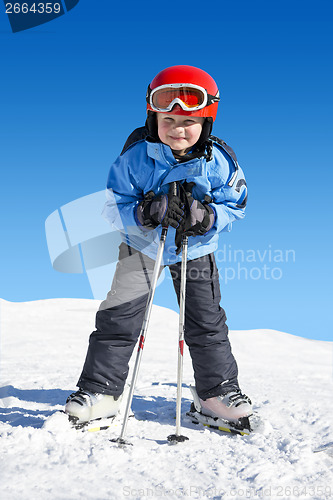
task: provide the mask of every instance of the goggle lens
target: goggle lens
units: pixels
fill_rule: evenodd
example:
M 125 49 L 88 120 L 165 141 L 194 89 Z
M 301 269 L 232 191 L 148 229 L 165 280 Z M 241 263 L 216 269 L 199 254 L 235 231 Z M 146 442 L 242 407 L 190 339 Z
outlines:
M 168 88 L 160 89 L 155 92 L 152 97 L 152 103 L 155 108 L 160 109 L 167 109 L 170 104 L 176 99 L 180 99 L 184 105 L 188 108 L 196 108 L 204 103 L 205 96 L 201 90 L 193 88 L 188 87 L 176 88 L 172 88 Z

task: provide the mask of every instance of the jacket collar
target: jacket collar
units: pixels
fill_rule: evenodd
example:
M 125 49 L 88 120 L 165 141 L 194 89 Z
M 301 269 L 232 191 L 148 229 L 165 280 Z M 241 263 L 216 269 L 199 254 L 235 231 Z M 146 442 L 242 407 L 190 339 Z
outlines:
M 174 156 L 170 147 L 160 142 L 150 142 L 146 141 L 147 147 L 147 153 L 149 157 L 160 162 L 165 162 L 170 165 L 177 165 L 178 163 Z
M 189 162 L 201 160 L 206 158 L 205 152 L 204 150 L 187 154 L 183 157 L 175 158 L 170 147 L 160 142 L 154 142 L 146 141 L 147 147 L 147 154 L 155 160 L 162 161 L 166 161 L 170 165 L 175 165 L 184 163 L 188 164 Z

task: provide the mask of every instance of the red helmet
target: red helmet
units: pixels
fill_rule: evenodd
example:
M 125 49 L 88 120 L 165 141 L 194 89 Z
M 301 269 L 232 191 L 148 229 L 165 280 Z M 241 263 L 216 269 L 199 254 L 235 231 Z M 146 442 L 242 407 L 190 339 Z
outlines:
M 174 114 L 195 116 L 211 118 L 213 122 L 216 117 L 218 105 L 218 101 L 220 100 L 218 87 L 212 77 L 204 71 L 196 67 L 184 65 L 177 65 L 165 69 L 158 73 L 149 85 L 146 98 L 147 102 L 147 111 L 160 112 L 171 112 Z

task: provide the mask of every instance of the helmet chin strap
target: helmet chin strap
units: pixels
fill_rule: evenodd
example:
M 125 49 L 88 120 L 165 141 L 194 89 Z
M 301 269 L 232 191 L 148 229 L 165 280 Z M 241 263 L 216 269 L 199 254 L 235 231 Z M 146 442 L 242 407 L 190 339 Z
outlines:
M 196 147 L 198 148 L 206 142 L 211 134 L 213 125 L 213 121 L 212 118 L 209 117 L 205 119 L 205 120 L 202 127 L 202 131 L 198 141 L 197 140 Z

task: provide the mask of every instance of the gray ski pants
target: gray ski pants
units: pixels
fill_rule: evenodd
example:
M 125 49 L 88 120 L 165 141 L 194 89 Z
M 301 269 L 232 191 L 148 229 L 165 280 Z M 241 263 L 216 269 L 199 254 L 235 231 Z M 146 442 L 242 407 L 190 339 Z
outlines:
M 128 373 L 128 364 L 140 332 L 146 307 L 147 298 L 155 261 L 123 243 L 119 250 L 119 259 L 110 292 L 102 303 L 96 315 L 96 329 L 90 336 L 88 350 L 82 373 L 77 385 L 86 390 L 118 396 L 122 393 Z M 185 319 L 185 340 L 191 356 L 197 392 L 203 400 L 226 392 L 227 388 L 238 387 L 237 375 L 238 375 L 237 365 L 230 346 L 225 312 L 220 306 L 220 289 L 218 272 L 213 253 L 188 262 L 187 271 Z M 179 302 L 180 276 L 181 263 L 177 263 L 169 266 L 177 297 Z

